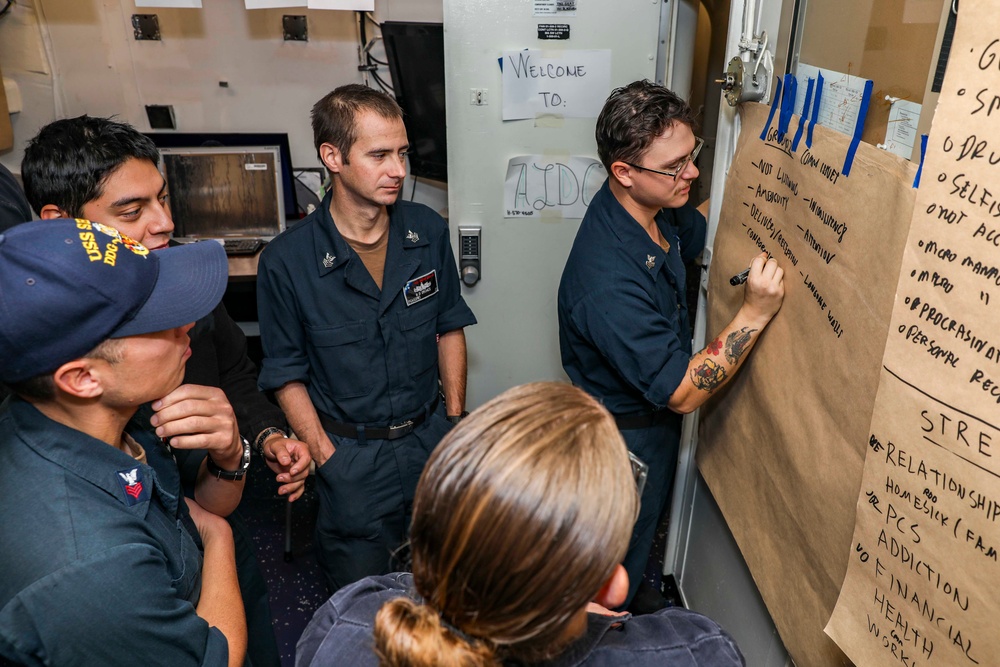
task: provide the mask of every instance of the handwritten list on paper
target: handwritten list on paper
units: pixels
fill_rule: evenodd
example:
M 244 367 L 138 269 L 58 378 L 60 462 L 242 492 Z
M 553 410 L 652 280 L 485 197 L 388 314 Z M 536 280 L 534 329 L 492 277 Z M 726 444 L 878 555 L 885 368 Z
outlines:
M 899 269 L 916 191 L 911 187 L 917 166 L 865 143 L 858 147 L 849 178 L 841 173 L 850 138 L 828 128 L 817 126 L 811 147 L 802 142 L 792 151 L 789 135 L 779 141 L 775 123 L 768 124 L 768 107 L 749 103 L 740 110 L 743 130 L 727 178 L 708 283 L 708 330 L 720 330 L 743 306 L 745 288 L 731 286 L 729 280 L 763 250 L 775 257 L 785 274 L 785 296 L 781 309 L 757 343 L 749 363 L 720 396 L 705 406 L 699 435 L 698 466 L 730 526 L 792 659 L 799 665 L 841 665 L 842 652 L 822 631 L 835 605 L 847 566 L 845 552 L 853 536 L 855 506 L 867 439 Z
M 847 573 L 836 608 L 825 630 L 857 665 L 876 666 L 995 665 L 1000 657 L 1000 593 L 1000 332 L 1000 186 L 1000 76 L 1000 40 L 995 35 L 995 9 L 988 0 L 963 0 L 944 86 L 934 118 L 901 271 L 868 442 Z
M 844 336 L 844 327 L 839 314 L 848 304 L 836 304 L 833 285 L 826 288 L 831 272 L 841 269 L 837 261 L 852 224 L 863 213 L 835 187 L 843 177 L 838 168 L 831 164 L 837 157 L 814 152 L 802 146 L 796 155 L 791 152 L 791 140 L 787 135 L 779 142 L 777 128 L 770 127 L 763 146 L 770 149 L 752 158 L 750 173 L 758 177 L 746 179 L 740 203 L 744 214 L 737 217 L 747 236 L 757 249 L 779 259 L 779 263 L 790 278 L 798 278 L 811 296 L 811 311 L 827 323 L 830 334 L 837 338 Z
M 901 157 L 909 159 L 913 153 L 914 146 L 918 144 L 919 137 L 917 132 L 922 105 L 906 100 L 898 99 L 891 102 L 890 111 L 884 144 L 879 146 Z
M 796 69 L 797 86 L 796 90 L 795 113 L 801 113 L 804 109 L 808 79 L 818 80 L 820 73 L 825 78 L 820 99 L 820 106 L 817 116 L 817 124 L 833 129 L 849 136 L 854 134 L 865 87 L 866 79 L 848 74 L 819 68 L 801 62 Z

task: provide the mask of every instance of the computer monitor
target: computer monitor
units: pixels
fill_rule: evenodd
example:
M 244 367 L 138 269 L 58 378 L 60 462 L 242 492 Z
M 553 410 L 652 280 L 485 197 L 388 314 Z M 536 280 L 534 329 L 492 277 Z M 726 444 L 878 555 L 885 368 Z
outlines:
M 290 225 L 304 216 L 304 212 L 299 210 L 295 189 L 295 184 L 288 138 L 287 134 L 275 132 L 263 133 L 209 132 L 200 133 L 194 132 L 150 132 L 146 134 L 160 150 L 168 148 L 221 147 L 219 146 L 245 147 L 279 146 L 281 162 L 282 196 L 286 219 Z
M 382 22 L 381 29 L 396 99 L 404 112 L 404 121 L 410 145 L 410 170 L 413 175 L 447 182 L 447 143 L 443 28 L 442 24 L 406 22 Z
M 282 193 L 282 165 L 280 148 L 276 146 L 257 146 L 235 147 L 218 146 L 214 147 L 166 148 L 161 150 L 164 174 L 167 184 L 176 237 L 190 239 L 219 238 L 258 238 L 268 241 L 284 230 L 286 221 Z

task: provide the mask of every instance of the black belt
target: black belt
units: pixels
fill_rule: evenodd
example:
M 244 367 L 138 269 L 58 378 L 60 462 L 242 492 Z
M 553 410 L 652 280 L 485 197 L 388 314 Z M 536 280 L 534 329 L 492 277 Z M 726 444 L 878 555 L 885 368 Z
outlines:
M 375 427 L 358 424 L 345 423 L 336 420 L 322 412 L 318 412 L 319 419 L 324 429 L 328 432 L 341 437 L 356 438 L 394 440 L 410 434 L 417 427 L 426 421 L 427 417 L 436 410 L 440 400 L 439 394 L 421 413 L 410 419 L 387 427 Z
M 647 413 L 627 415 L 615 415 L 614 418 L 619 430 L 630 430 L 646 428 L 665 422 L 673 413 L 667 409 L 662 409 L 657 411 Z

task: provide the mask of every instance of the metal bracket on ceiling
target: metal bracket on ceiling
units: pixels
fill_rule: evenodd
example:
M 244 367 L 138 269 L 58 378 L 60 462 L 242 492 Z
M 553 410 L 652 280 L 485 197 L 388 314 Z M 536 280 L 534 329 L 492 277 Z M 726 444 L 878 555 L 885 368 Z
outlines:
M 765 30 L 749 39 L 741 39 L 739 46 L 740 54 L 733 57 L 729 62 L 723 79 L 715 80 L 721 84 L 728 104 L 734 107 L 743 102 L 752 101 L 762 101 L 766 94 L 773 67 L 770 54 L 767 50 L 768 37 Z

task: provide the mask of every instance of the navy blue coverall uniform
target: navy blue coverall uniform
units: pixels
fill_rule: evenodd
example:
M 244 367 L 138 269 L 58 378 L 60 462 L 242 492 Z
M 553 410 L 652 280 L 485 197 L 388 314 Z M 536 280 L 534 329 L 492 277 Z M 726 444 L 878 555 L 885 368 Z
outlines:
M 330 213 L 329 193 L 319 209 L 272 241 L 263 251 L 258 270 L 258 307 L 264 356 L 259 382 L 263 390 L 277 389 L 290 382 L 303 382 L 336 451 L 316 472 L 320 505 L 316 531 L 318 558 L 332 592 L 365 576 L 390 572 L 391 553 L 405 541 L 416 483 L 430 453 L 451 426 L 439 395 L 438 336 L 477 322 L 461 295 L 459 280 L 446 222 L 426 206 L 403 201 L 389 208 L 389 236 L 381 291 L 362 261 L 337 230 Z M 373 439 L 365 430 L 399 426 L 400 438 Z M 330 420 L 352 430 L 352 437 L 330 433 Z M 423 421 L 411 431 L 404 424 L 409 420 Z
M 14 177 L 7 168 L 0 164 L 0 232 L 18 224 L 32 220 L 33 216 L 29 203 Z
M 288 426 L 283 412 L 257 389 L 257 369 L 247 354 L 247 339 L 221 302 L 211 313 L 197 321 L 189 333 L 192 354 L 186 365 L 183 383 L 222 388 L 233 409 L 242 437 L 252 443 L 266 427 L 277 427 L 288 433 Z M 268 592 L 246 521 L 237 509 L 226 518 L 232 528 L 237 562 L 237 572 L 248 628 L 247 663 L 255 667 L 279 667 L 280 655 L 275 636 Z M 192 497 L 201 464 L 207 455 L 206 450 L 173 450 L 185 494 Z M 136 416 L 145 419 L 145 425 L 152 413 L 146 405 Z
M 107 444 L 47 418 L 26 401 L 12 396 L 0 408 L 0 524 L 3 528 L 0 569 L 0 657 L 25 665 L 118 664 L 135 661 L 174 665 L 227 665 L 228 643 L 220 631 L 204 622 L 195 612 L 201 590 L 200 539 L 180 495 L 180 481 L 174 460 L 151 431 L 137 429 L 135 420 L 125 430 L 145 449 L 148 465 Z
M 633 597 L 645 568 L 659 519 L 671 491 L 678 453 L 682 417 L 665 407 L 685 375 L 692 352 L 692 335 L 686 299 L 685 263 L 693 261 L 705 247 L 706 219 L 691 205 L 659 211 L 655 221 L 671 248 L 665 252 L 615 198 L 606 181 L 587 209 L 565 267 L 557 296 L 562 365 L 573 383 L 600 400 L 617 419 L 628 448 L 649 466 L 648 479 L 642 495 L 640 512 L 624 564 L 630 579 L 629 602 Z M 629 423 L 645 423 L 633 428 Z
M 186 365 L 184 383 L 218 387 L 224 390 L 237 418 L 242 436 L 251 442 L 267 427 L 277 427 L 287 432 L 288 427 L 282 411 L 258 391 L 256 386 L 257 370 L 247 355 L 247 344 L 245 336 L 220 303 L 210 314 L 199 320 L 189 333 L 192 354 Z M 267 589 L 246 524 L 237 509 L 227 519 L 233 531 L 239 581 L 248 627 L 247 663 L 257 667 L 277 667 L 281 661 L 274 633 Z M 31 209 L 14 177 L 0 164 L 0 231 L 32 219 Z M 181 475 L 181 482 L 186 494 L 192 497 L 200 466 L 208 452 L 204 450 L 176 450 L 175 456 Z M 147 405 L 137 414 L 145 428 L 152 413 Z M 0 385 L 0 401 L 7 396 L 6 390 Z
M 588 614 L 586 632 L 555 657 L 537 664 L 536 667 L 659 667 L 744 667 L 745 661 L 733 638 L 711 619 L 683 608 L 668 608 L 655 613 L 635 617 Z M 396 573 L 388 576 L 371 577 L 342 590 L 318 610 L 304 632 L 297 646 L 297 666 L 302 667 L 333 667 L 343 665 L 355 667 L 379 667 L 372 640 L 375 616 L 384 603 L 399 597 L 409 597 L 420 604 L 421 599 L 414 591 L 412 575 Z

